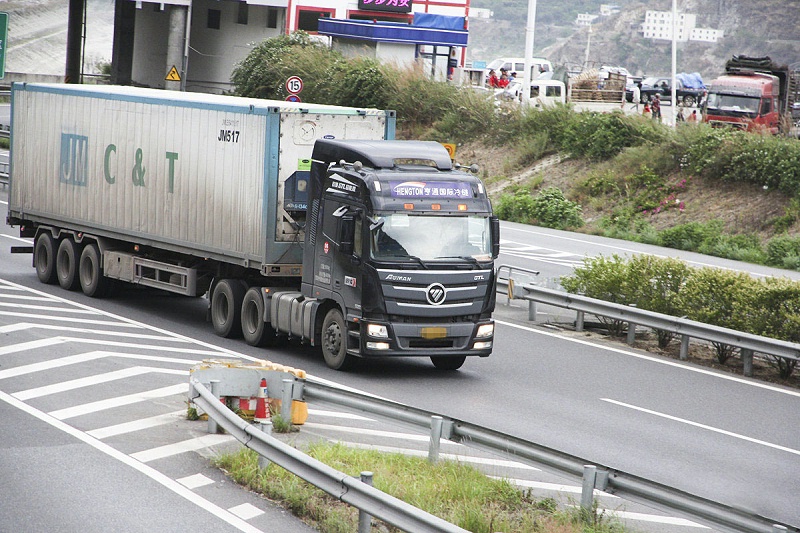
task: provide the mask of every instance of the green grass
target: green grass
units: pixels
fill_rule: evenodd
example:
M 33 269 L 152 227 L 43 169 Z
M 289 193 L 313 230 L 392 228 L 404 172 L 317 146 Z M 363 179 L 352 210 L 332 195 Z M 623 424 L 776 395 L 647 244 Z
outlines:
M 554 499 L 535 500 L 528 492 L 520 490 L 508 481 L 489 478 L 473 467 L 448 460 L 433 464 L 424 459 L 397 454 L 349 448 L 343 445 L 320 442 L 310 446 L 306 453 L 325 464 L 356 478 L 364 471 L 374 472 L 374 487 L 472 532 L 489 533 L 500 531 L 507 533 L 605 533 L 625 531 L 620 524 L 597 511 L 585 521 L 575 509 L 559 510 Z M 238 452 L 224 455 L 216 459 L 217 466 L 225 470 L 234 481 L 275 501 L 324 532 L 341 533 L 357 531 L 358 511 L 274 464 L 264 469 L 258 469 L 257 455 L 253 450 L 243 449 Z M 390 526 L 389 531 L 398 531 Z

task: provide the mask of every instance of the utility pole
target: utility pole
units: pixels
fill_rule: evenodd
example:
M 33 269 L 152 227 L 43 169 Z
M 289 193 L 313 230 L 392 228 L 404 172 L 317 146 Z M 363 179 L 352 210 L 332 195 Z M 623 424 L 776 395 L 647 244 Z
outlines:
M 522 78 L 523 83 L 522 98 L 522 103 L 528 103 L 530 96 L 530 92 L 531 82 L 533 78 L 531 73 L 534 42 L 534 33 L 536 10 L 536 0 L 529 0 L 528 5 L 524 60 L 524 72 Z

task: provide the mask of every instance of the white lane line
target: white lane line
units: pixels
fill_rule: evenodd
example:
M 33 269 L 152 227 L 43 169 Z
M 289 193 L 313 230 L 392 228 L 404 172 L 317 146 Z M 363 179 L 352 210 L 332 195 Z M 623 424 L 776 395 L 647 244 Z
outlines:
M 193 474 L 195 475 L 188 476 L 181 478 L 177 479 L 176 481 L 189 489 L 194 489 L 209 485 L 215 482 L 202 474 Z
M 59 312 L 81 314 L 90 314 L 95 315 L 99 314 L 94 311 L 83 309 L 57 307 L 42 305 L 24 304 L 16 302 L 12 303 L 0 302 L 0 308 L 9 307 L 19 309 Z
M 131 457 L 144 463 L 184 453 L 202 449 L 236 440 L 233 435 L 221 434 L 210 434 L 179 442 L 150 449 L 130 454 Z
M 10 239 L 32 245 L 34 243 L 30 240 L 14 236 L 2 234 L 0 237 L 4 237 Z M 7 202 L 0 201 L 0 203 L 8 205 L 7 204 Z
M 456 454 L 440 453 L 438 457 L 456 462 L 463 462 L 507 468 L 523 469 L 527 470 L 540 472 L 542 470 L 526 464 L 513 461 L 470 456 L 461 454 Z M 387 453 L 394 453 L 418 457 L 428 457 L 428 450 L 418 450 L 396 447 L 342 441 L 334 439 L 328 439 L 332 442 L 339 443 L 347 447 L 362 449 L 376 450 Z
M 612 509 L 597 509 L 604 513 L 616 518 L 634 521 L 640 521 L 695 528 L 707 529 L 711 529 L 710 527 L 681 518 L 656 515 L 632 512 L 623 511 Z M 577 508 L 577 505 L 571 505 L 572 508 Z
M 138 343 L 114 341 L 106 339 L 92 339 L 76 337 L 60 336 L 58 337 L 53 337 L 61 342 L 72 342 L 82 344 L 101 345 L 105 347 L 126 348 L 132 348 L 162 352 L 176 352 L 197 355 L 205 355 L 211 357 L 226 357 L 234 355 L 223 349 L 217 351 L 201 350 L 183 347 L 171 347 L 155 345 L 147 345 Z M 177 337 L 163 340 L 191 343 L 192 341 L 186 338 Z M 4 353 L 0 347 L 0 356 Z M 245 358 L 248 356 L 240 355 L 238 357 Z M 204 343 L 196 343 L 202 345 Z M 249 358 L 260 361 L 254 358 Z
M 155 469 L 138 461 L 102 442 L 16 399 L 0 390 L 0 400 L 36 418 L 92 447 L 123 464 L 145 475 L 174 493 L 241 531 L 245 533 L 264 533 L 263 531 L 253 526 L 235 515 L 206 499 L 201 497 L 186 487 Z
M 19 294 L 23 291 L 15 287 L 1 286 L 0 291 L 16 291 L 16 293 L 10 293 L 0 292 L 0 299 L 13 300 L 35 301 L 44 302 L 51 302 L 55 301 L 50 297 L 36 296 L 32 296 L 23 294 Z M 96 311 L 92 311 L 90 312 L 96 313 Z
M 608 402 L 617 405 L 670 420 L 710 431 L 753 443 L 794 454 L 800 456 L 800 450 L 790 448 L 721 429 L 666 414 L 614 400 L 606 398 L 601 398 L 602 401 Z
M 229 511 L 244 520 L 249 520 L 263 514 L 265 512 L 249 503 L 245 503 L 240 505 L 229 508 L 228 511 Z
M 330 411 L 326 410 L 314 409 L 308 409 L 308 414 L 328 418 L 338 418 L 351 420 L 370 421 L 374 421 L 374 419 L 368 418 L 360 415 L 343 412 Z
M 77 319 L 73 317 L 63 317 L 48 315 L 0 311 L 0 316 L 17 317 L 30 320 L 35 319 L 44 319 L 59 322 L 75 322 Z M 88 319 L 80 319 L 80 322 L 84 324 L 88 324 L 123 327 L 140 327 L 132 324 L 113 322 L 109 321 Z
M 118 424 L 95 429 L 87 432 L 87 434 L 95 438 L 100 439 L 108 438 L 114 436 L 131 433 L 172 423 L 185 418 L 187 413 L 185 410 L 180 410 L 169 413 Z
M 575 486 L 560 484 L 534 481 L 530 480 L 516 479 L 500 476 L 486 476 L 494 479 L 501 480 L 505 480 L 519 487 L 530 488 L 552 492 L 574 494 L 582 494 L 582 486 Z M 592 492 L 596 497 L 619 498 L 618 496 L 600 491 L 596 489 Z
M 22 352 L 35 349 L 52 346 L 66 342 L 64 339 L 58 338 L 50 338 L 48 339 L 44 339 L 14 344 L 3 347 L 0 347 L 0 355 L 5 355 Z
M 428 442 L 430 439 L 430 435 L 420 435 L 369 429 L 352 427 L 345 427 L 334 425 L 306 422 L 303 427 L 335 431 L 340 432 L 382 437 L 407 440 Z M 457 443 L 452 443 L 448 441 L 446 444 L 452 444 L 458 446 L 463 446 Z
M 66 333 L 77 333 L 112 336 L 117 337 L 167 341 L 172 342 L 181 342 L 188 343 L 188 340 L 173 337 L 169 336 L 145 334 L 140 332 L 126 332 L 75 327 L 24 322 L 20 322 L 11 325 L 0 327 L 0 333 L 11 333 L 16 331 L 20 331 L 33 329 L 55 331 Z M 123 324 L 119 325 L 130 328 L 131 326 Z
M 44 396 L 51 395 L 119 380 L 152 373 L 156 373 L 187 376 L 189 375 L 189 371 L 154 367 L 136 366 L 119 370 L 62 382 L 16 392 L 11 395 L 16 398 L 23 401 Z
M 550 332 L 496 319 L 494 323 L 570 342 L 617 353 L 656 363 L 681 369 L 687 371 L 714 377 L 720 379 L 732 381 L 740 384 L 763 389 L 800 398 L 800 391 L 796 391 L 777 387 L 761 382 L 749 380 L 730 375 L 688 365 L 663 358 L 659 358 L 622 349 L 594 343 L 586 340 L 573 338 Z
M 165 357 L 123 353 L 99 351 L 94 351 L 61 358 L 39 362 L 12 368 L 0 371 L 0 380 L 52 369 L 74 364 L 78 364 L 102 358 L 112 358 L 131 359 L 155 362 L 172 363 L 191 365 L 197 364 L 201 361 Z
M 132 404 L 153 399 L 175 395 L 184 394 L 188 391 L 189 383 L 180 384 L 142 392 L 89 403 L 49 412 L 48 415 L 58 420 L 62 420 L 96 412 Z

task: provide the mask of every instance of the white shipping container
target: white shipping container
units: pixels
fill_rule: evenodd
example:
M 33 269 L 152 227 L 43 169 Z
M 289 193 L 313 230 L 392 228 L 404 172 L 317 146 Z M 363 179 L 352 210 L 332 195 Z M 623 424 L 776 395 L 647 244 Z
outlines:
M 300 249 L 287 254 L 292 242 L 302 242 L 298 220 L 306 214 L 296 203 L 287 211 L 288 193 L 305 189 L 294 181 L 290 192 L 284 184 L 296 171 L 301 181 L 316 138 L 383 139 L 393 137 L 394 118 L 390 112 L 126 87 L 34 84 L 14 85 L 12 93 L 11 176 L 9 194 L 9 212 L 21 218 L 145 244 L 153 244 L 203 257 L 214 257 L 239 263 L 300 262 Z

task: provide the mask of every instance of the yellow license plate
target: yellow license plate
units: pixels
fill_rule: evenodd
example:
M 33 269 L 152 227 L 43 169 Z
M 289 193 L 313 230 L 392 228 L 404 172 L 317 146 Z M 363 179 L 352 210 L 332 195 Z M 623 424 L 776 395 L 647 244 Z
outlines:
M 420 329 L 420 334 L 422 338 L 429 339 L 434 339 L 445 338 L 447 335 L 447 328 L 443 327 L 424 327 Z

